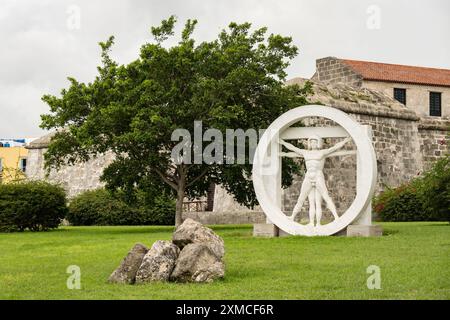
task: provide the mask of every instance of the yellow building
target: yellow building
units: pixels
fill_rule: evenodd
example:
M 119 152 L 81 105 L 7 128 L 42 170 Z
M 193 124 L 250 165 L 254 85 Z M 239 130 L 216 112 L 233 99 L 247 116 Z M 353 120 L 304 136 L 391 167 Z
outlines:
M 13 180 L 21 179 L 25 178 L 26 167 L 27 163 L 28 150 L 22 146 L 15 146 L 11 147 L 0 147 L 0 183 L 5 183 L 9 182 Z

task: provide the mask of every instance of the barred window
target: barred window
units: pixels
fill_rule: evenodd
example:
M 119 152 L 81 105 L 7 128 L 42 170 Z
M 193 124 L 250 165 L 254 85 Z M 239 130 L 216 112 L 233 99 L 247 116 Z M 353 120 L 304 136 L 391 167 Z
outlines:
M 441 93 L 439 92 L 430 92 L 430 108 L 429 112 L 430 116 L 441 116 Z
M 406 105 L 406 89 L 400 88 L 394 88 L 394 99 L 395 99 L 401 103 L 405 105 Z

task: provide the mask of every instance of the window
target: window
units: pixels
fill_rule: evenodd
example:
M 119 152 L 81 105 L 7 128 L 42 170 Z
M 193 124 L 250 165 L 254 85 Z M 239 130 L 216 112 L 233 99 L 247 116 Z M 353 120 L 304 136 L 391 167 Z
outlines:
M 401 103 L 405 105 L 406 105 L 406 89 L 400 88 L 394 88 L 394 99 L 395 99 Z
M 441 116 L 441 93 L 439 92 L 430 92 L 430 112 L 429 110 L 430 116 Z
M 25 158 L 21 158 L 19 164 L 20 170 L 25 173 L 26 171 L 27 163 L 27 159 Z

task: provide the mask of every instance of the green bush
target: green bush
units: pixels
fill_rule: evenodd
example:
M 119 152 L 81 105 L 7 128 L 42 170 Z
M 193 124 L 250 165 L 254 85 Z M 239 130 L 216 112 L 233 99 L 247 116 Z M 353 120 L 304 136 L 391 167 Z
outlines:
M 424 174 L 419 187 L 419 195 L 423 204 L 424 210 L 426 210 L 431 220 L 438 221 L 450 221 L 450 156 L 443 157 L 435 163 L 431 169 Z
M 66 196 L 64 191 L 61 187 L 44 182 L 32 181 L 34 182 L 23 182 L 0 185 L 0 231 L 5 232 L 23 231 L 27 229 L 34 231 L 45 231 L 52 228 L 56 228 L 67 213 Z
M 138 200 L 133 204 L 128 204 L 120 194 L 114 194 L 104 189 L 99 189 L 91 191 L 87 191 L 72 199 L 69 206 L 69 212 L 66 219 L 73 225 L 82 225 L 86 226 L 93 225 L 171 225 L 174 221 L 174 204 L 172 200 L 162 196 L 155 198 L 153 206 L 144 206 Z
M 382 221 L 450 221 L 450 157 L 447 156 L 437 161 L 429 171 L 405 184 L 397 188 L 388 188 L 374 199 L 373 206 L 375 211 Z
M 87 191 L 82 193 L 71 200 L 69 207 L 69 212 L 66 218 L 73 225 L 82 225 L 86 226 L 95 225 L 113 225 L 115 224 L 122 225 L 132 224 L 132 217 L 135 212 L 123 202 L 114 198 L 105 189 L 97 189 L 99 190 Z
M 418 195 L 417 190 L 413 183 L 409 183 L 396 188 L 388 188 L 377 197 L 374 199 L 374 210 L 382 221 L 424 221 L 428 220 L 428 217 L 423 209 L 422 202 Z
M 175 200 L 165 195 L 159 195 L 154 198 L 150 203 L 144 203 L 140 205 L 140 209 L 142 218 L 142 225 L 173 225 L 175 221 Z

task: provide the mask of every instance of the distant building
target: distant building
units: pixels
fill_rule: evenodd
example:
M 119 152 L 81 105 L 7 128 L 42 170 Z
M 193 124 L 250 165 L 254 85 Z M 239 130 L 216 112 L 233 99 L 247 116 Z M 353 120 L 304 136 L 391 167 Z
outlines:
M 27 168 L 28 151 L 25 147 L 26 143 L 31 141 L 33 139 L 0 139 L 0 183 L 4 183 L 19 178 L 24 178 Z
M 342 83 L 358 88 L 366 88 L 382 92 L 404 104 L 407 108 L 416 112 L 419 116 L 450 117 L 450 69 L 443 69 L 411 66 L 354 60 L 342 59 L 331 57 L 328 57 L 316 60 L 316 72 L 312 78 L 312 80 L 333 84 Z

